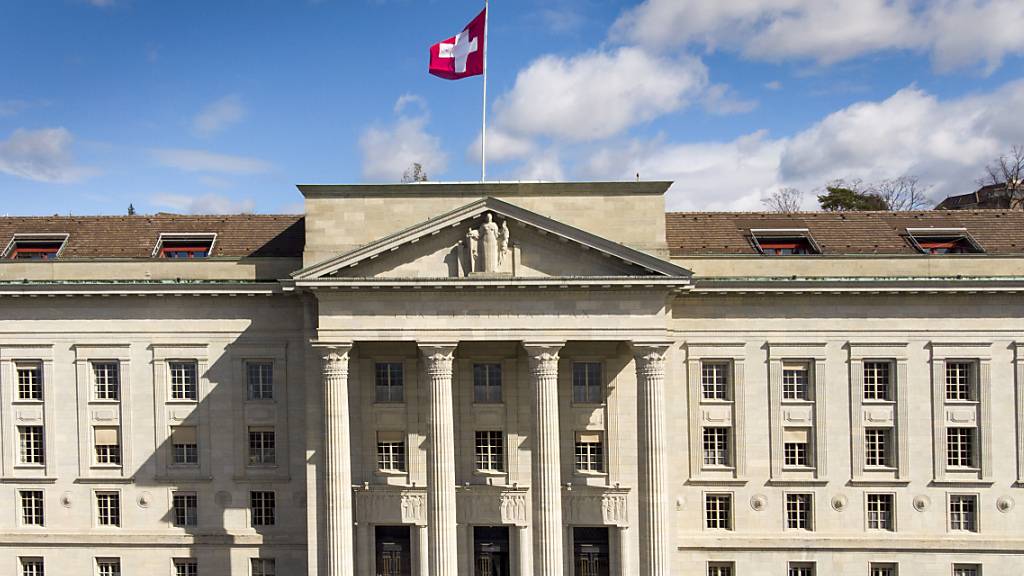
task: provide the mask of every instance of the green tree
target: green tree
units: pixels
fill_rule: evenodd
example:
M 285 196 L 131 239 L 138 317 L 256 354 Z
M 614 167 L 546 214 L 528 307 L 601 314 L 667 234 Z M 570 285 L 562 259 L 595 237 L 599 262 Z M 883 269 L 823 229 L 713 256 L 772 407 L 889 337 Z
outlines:
M 859 181 L 848 183 L 838 180 L 825 187 L 826 193 L 818 196 L 819 206 L 826 211 L 847 211 L 888 210 L 887 202 L 878 194 L 868 189 L 864 189 Z

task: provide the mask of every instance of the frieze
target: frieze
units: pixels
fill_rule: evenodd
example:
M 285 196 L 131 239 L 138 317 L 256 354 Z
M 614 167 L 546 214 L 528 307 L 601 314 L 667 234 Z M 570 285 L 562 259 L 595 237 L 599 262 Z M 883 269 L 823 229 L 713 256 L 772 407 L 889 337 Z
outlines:
M 356 490 L 354 494 L 356 521 L 374 524 L 388 523 L 426 525 L 426 494 L 424 490 L 399 489 L 377 489 L 365 488 Z
M 457 510 L 459 521 L 471 524 L 482 524 L 526 526 L 529 503 L 526 490 L 518 488 L 503 488 L 483 486 L 469 486 L 463 488 L 459 488 L 457 492 Z
M 567 491 L 563 493 L 566 520 L 568 524 L 589 525 L 602 525 L 622 527 L 628 527 L 628 492 L 621 490 L 587 490 L 585 491 Z

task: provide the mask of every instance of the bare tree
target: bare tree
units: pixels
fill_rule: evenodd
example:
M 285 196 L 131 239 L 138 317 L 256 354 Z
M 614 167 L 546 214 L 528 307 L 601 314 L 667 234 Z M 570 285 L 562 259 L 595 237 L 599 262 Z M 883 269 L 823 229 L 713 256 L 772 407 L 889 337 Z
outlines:
M 907 211 L 927 209 L 931 203 L 926 194 L 929 187 L 921 184 L 918 177 L 906 175 L 895 178 L 883 180 L 873 184 L 869 188 L 870 192 L 882 199 L 888 211 Z
M 404 171 L 402 178 L 403 183 L 425 182 L 429 180 L 426 172 L 425 172 L 421 163 L 416 162 Z
M 761 199 L 763 205 L 772 212 L 787 213 L 797 212 L 801 210 L 803 194 L 799 189 L 788 187 L 783 187 L 771 193 L 768 197 Z
M 1012 209 L 1024 209 L 1024 146 L 1013 145 L 1009 154 L 1002 155 L 986 166 L 986 176 L 978 182 L 984 185 L 1001 185 L 1008 201 L 1008 206 Z

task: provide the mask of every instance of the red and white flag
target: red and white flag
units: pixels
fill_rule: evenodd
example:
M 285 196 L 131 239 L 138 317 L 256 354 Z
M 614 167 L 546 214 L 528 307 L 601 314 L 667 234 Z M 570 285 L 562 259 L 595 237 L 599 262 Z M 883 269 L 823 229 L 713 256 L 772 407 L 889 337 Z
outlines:
M 442 78 L 453 80 L 484 74 L 485 58 L 486 8 L 467 25 L 462 32 L 455 36 L 431 46 L 430 55 L 429 73 Z

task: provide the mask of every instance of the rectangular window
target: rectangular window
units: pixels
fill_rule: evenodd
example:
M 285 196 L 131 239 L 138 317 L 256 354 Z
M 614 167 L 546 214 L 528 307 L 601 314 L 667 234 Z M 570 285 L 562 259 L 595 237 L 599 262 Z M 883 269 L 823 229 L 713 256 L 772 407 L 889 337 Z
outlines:
M 121 576 L 121 566 L 120 559 L 116 558 L 96 558 L 97 572 L 97 576 Z
M 865 430 L 865 465 L 868 467 L 891 467 L 892 463 L 890 462 L 892 430 L 887 428 L 869 428 Z
M 603 387 L 602 364 L 598 362 L 574 362 L 572 370 L 573 396 L 573 402 L 577 404 L 599 404 L 603 402 Z
M 104 526 L 118 527 L 121 525 L 120 510 L 120 494 L 117 492 L 96 492 L 95 496 L 97 505 L 97 525 Z
M 707 572 L 708 576 L 734 576 L 733 563 L 714 562 L 716 563 L 709 563 Z
M 873 401 L 888 401 L 892 400 L 891 389 L 891 363 L 882 361 L 871 361 L 869 362 L 864 362 L 863 368 L 864 388 L 864 400 Z
M 378 470 L 388 472 L 404 472 L 406 469 L 406 461 L 405 436 L 404 432 L 384 431 L 377 432 L 377 454 Z
M 580 432 L 576 434 L 575 445 L 575 466 L 577 472 L 590 473 L 599 473 L 604 471 L 604 459 L 602 437 L 600 432 Z
M 966 564 L 955 564 L 953 570 L 953 576 L 980 576 L 980 566 L 973 564 L 970 565 Z
M 975 429 L 971 428 L 947 428 L 947 466 L 951 468 L 971 468 L 975 466 Z
M 44 526 L 44 509 L 43 492 L 38 490 L 19 490 L 22 526 Z
M 894 531 L 894 519 L 893 515 L 894 507 L 894 496 L 891 494 L 867 494 L 867 519 L 868 529 L 890 531 Z
M 119 401 L 120 392 L 119 364 L 116 362 L 92 362 L 92 369 L 94 384 L 94 396 L 95 400 L 108 401 Z
M 809 368 L 807 363 L 783 363 L 783 400 L 809 400 Z
M 198 503 L 197 494 L 190 492 L 175 492 L 172 497 L 173 512 L 174 518 L 173 525 L 177 527 L 192 527 L 197 525 L 198 521 Z
M 169 364 L 171 387 L 171 400 L 197 400 L 198 396 L 197 387 L 197 366 L 195 362 L 170 362 Z
M 253 558 L 251 561 L 251 576 L 276 576 L 276 562 L 274 559 L 260 558 Z
M 723 427 L 705 427 L 703 431 L 703 440 L 704 466 L 730 466 L 729 441 L 729 428 Z
M 111 427 L 107 426 L 94 426 L 95 452 L 95 463 L 101 465 L 121 465 L 121 452 L 119 434 L 119 428 L 115 426 Z
M 812 501 L 813 496 L 810 494 L 786 494 L 786 525 L 788 529 L 813 530 L 812 521 Z
M 706 527 L 710 529 L 718 529 L 731 530 L 731 495 L 727 494 L 705 494 L 705 515 Z
M 68 234 L 48 235 L 25 234 L 27 235 L 16 235 L 9 246 L 5 257 L 14 260 L 39 260 L 46 261 L 56 259 L 62 249 Z
M 783 430 L 783 454 L 784 458 L 783 463 L 785 467 L 792 467 L 803 468 L 810 467 L 810 430 L 805 428 L 788 428 Z
M 44 464 L 43 426 L 18 426 L 19 444 L 19 460 L 20 464 L 34 465 L 40 465 Z
M 197 432 L 196 427 L 192 426 L 176 426 L 171 428 L 171 439 L 173 451 L 173 463 L 176 465 L 198 465 Z
M 974 364 L 971 362 L 946 362 L 946 399 L 954 401 L 971 401 L 976 400 L 975 387 L 973 383 Z
M 404 402 L 404 390 L 403 363 L 375 363 L 375 376 L 376 402 L 382 403 L 399 402 Z
M 730 395 L 729 392 L 729 364 L 725 362 L 708 362 L 701 364 L 701 375 L 702 397 L 705 400 L 728 400 Z
M 504 470 L 504 433 L 501 431 L 477 431 L 475 435 L 475 461 L 476 469 L 480 471 L 493 471 L 500 472 Z
M 276 463 L 276 444 L 275 429 L 272 427 L 249 427 L 248 432 L 249 454 L 249 465 L 272 465 Z
M 490 363 L 488 364 L 473 364 L 473 371 L 474 393 L 474 402 L 479 403 L 498 403 L 502 402 L 502 378 L 501 365 L 496 363 Z
M 20 557 L 19 561 L 21 568 L 21 576 L 44 576 L 44 563 L 43 558 L 35 557 Z
M 198 576 L 198 563 L 196 559 L 190 558 L 185 559 L 181 558 L 173 560 L 175 576 Z
M 252 491 L 250 497 L 251 514 L 253 526 L 271 526 L 275 524 L 275 518 L 276 500 L 274 491 Z
M 897 576 L 897 568 L 895 564 L 888 563 L 884 564 L 876 563 L 871 563 L 870 568 L 870 576 Z
M 249 400 L 272 400 L 274 397 L 273 374 L 273 362 L 257 362 L 253 361 L 246 363 L 247 396 Z
M 28 364 L 19 364 L 16 366 L 17 378 L 18 400 L 32 400 L 39 401 L 43 400 L 42 365 L 37 363 L 32 363 Z
M 973 495 L 951 495 L 949 502 L 949 507 L 950 529 L 954 531 L 977 532 L 977 497 Z
M 788 576 L 815 576 L 815 565 L 812 563 L 790 563 L 788 569 Z
M 217 234 L 196 233 L 178 234 L 165 234 L 161 233 L 154 254 L 162 258 L 177 259 L 193 259 L 210 257 Z

